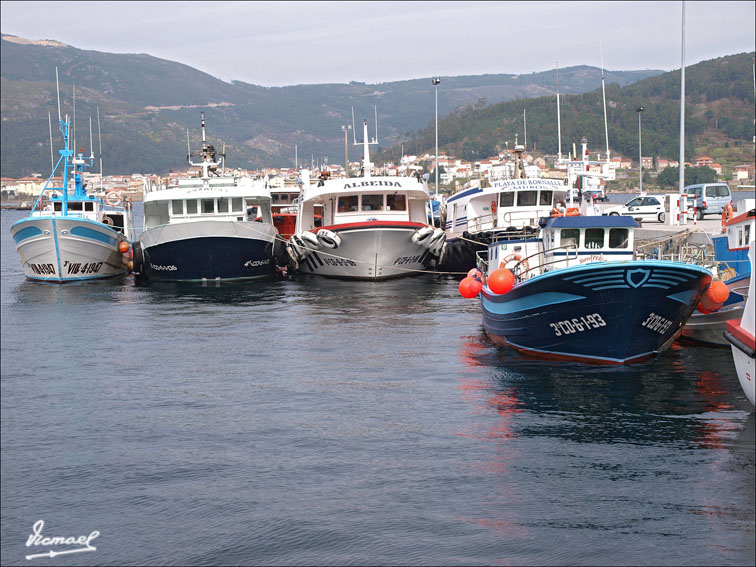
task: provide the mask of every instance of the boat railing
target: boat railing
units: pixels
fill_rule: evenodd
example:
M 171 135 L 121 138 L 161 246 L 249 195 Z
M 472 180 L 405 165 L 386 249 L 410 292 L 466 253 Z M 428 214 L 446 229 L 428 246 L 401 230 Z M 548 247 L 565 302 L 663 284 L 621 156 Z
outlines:
M 496 218 L 496 213 L 490 213 L 492 214 L 483 215 L 467 220 L 467 232 L 479 232 L 492 229 L 497 227 Z

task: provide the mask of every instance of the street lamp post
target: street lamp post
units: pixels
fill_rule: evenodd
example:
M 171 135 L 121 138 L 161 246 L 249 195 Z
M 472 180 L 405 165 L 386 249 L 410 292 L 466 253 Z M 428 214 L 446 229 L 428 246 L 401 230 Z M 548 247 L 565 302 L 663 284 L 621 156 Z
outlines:
M 344 132 L 345 136 L 345 175 L 348 179 L 349 175 L 349 171 L 348 150 L 348 131 L 352 129 L 352 127 L 349 123 L 348 125 L 342 125 L 341 128 Z
M 435 90 L 435 193 L 438 194 L 439 190 L 439 185 L 438 178 L 439 174 L 438 163 L 438 95 L 438 85 L 442 80 L 439 78 L 434 78 L 431 83 L 436 87 Z
M 636 110 L 638 114 L 639 134 L 639 193 L 641 194 L 643 193 L 642 184 L 642 169 L 643 171 L 642 163 L 642 159 L 641 126 L 641 114 L 644 110 L 644 106 L 639 106 Z

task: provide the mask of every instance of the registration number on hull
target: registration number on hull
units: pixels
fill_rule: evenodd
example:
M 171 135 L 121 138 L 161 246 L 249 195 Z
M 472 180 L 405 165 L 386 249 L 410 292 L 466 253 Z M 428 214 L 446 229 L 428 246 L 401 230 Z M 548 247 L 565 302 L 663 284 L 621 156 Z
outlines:
M 549 326 L 553 329 L 555 336 L 567 335 L 601 327 L 606 326 L 606 323 L 599 313 L 590 314 L 590 315 L 549 323 Z

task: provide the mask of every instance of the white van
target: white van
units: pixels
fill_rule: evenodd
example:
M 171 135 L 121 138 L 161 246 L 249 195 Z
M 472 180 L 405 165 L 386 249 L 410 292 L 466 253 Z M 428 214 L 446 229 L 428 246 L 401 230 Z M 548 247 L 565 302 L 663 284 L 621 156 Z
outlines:
M 686 186 L 685 191 L 688 196 L 688 209 L 690 213 L 695 212 L 697 220 L 702 220 L 705 214 L 716 214 L 721 215 L 722 212 L 732 200 L 732 195 L 728 185 L 722 182 L 717 182 L 713 183 L 705 183 Z

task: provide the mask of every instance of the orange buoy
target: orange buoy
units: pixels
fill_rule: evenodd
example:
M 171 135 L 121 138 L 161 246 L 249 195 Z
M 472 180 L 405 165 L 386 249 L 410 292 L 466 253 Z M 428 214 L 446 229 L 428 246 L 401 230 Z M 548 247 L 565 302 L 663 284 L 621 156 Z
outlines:
M 703 307 L 700 301 L 697 307 L 697 310 L 703 314 L 710 314 L 711 312 Z
M 503 268 L 499 268 L 490 273 L 487 280 L 488 286 L 493 293 L 500 294 L 504 294 L 510 291 L 514 284 L 514 275 L 510 270 Z
M 135 271 L 134 270 L 134 262 L 130 260 L 127 265 L 128 270 L 131 272 Z
M 119 252 L 124 253 L 126 253 L 130 248 L 130 244 L 126 241 L 121 241 L 118 246 L 118 248 Z
M 728 299 L 730 291 L 726 284 L 719 280 L 714 280 L 710 285 L 705 295 L 713 302 L 718 303 L 724 303 Z
M 473 298 L 477 296 L 482 288 L 482 283 L 474 278 L 467 276 L 460 281 L 458 288 L 462 296 L 466 298 Z

